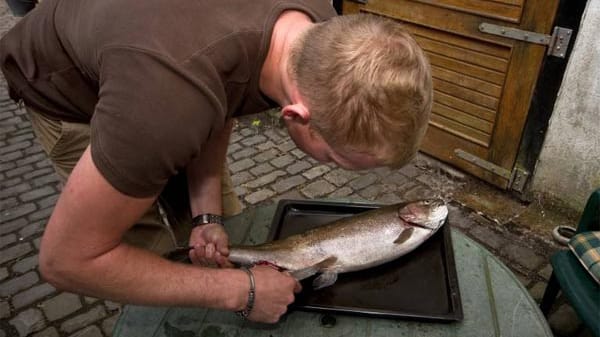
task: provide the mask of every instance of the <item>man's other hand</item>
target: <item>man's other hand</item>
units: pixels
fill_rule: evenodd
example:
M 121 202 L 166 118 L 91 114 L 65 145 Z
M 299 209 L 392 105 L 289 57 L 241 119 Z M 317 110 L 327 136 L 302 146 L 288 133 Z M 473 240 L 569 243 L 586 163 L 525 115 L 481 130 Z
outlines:
M 207 266 L 232 267 L 233 266 L 226 257 L 229 255 L 229 242 L 228 235 L 224 227 L 219 224 L 213 224 L 209 224 L 198 226 L 193 229 L 190 238 L 190 247 L 194 247 L 189 251 L 189 256 L 192 263 Z

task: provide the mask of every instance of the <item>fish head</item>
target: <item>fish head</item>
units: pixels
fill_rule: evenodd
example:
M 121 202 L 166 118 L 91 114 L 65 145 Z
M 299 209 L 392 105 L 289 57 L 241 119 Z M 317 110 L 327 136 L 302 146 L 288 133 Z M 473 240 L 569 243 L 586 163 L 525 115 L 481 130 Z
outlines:
M 444 224 L 448 214 L 448 209 L 444 201 L 440 199 L 428 199 L 408 203 L 401 207 L 398 212 L 399 217 L 408 225 L 430 230 L 434 232 L 436 231 Z

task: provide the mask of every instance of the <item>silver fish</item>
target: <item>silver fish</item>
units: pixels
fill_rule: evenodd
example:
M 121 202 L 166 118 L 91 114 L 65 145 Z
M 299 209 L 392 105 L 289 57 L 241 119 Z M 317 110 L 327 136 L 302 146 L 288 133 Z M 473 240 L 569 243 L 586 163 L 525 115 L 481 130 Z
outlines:
M 229 261 L 242 265 L 252 265 L 264 262 L 288 271 L 300 281 L 317 273 L 321 273 L 313 282 L 313 287 L 317 289 L 329 286 L 336 282 L 338 274 L 370 268 L 391 261 L 412 251 L 434 234 L 444 223 L 448 214 L 448 210 L 443 200 L 434 199 L 417 201 L 405 204 L 396 204 L 365 212 L 330 223 L 287 238 L 253 246 L 234 246 L 230 248 Z

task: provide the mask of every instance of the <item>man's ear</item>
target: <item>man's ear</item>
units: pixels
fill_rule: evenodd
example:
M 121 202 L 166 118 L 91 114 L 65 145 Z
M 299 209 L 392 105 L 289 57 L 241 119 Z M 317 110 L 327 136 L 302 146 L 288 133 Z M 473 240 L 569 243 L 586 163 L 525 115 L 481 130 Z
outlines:
M 302 124 L 307 124 L 310 119 L 310 113 L 308 109 L 304 104 L 300 103 L 295 103 L 297 104 L 292 104 L 284 106 L 281 111 L 281 115 L 284 120 L 294 121 L 299 122 Z

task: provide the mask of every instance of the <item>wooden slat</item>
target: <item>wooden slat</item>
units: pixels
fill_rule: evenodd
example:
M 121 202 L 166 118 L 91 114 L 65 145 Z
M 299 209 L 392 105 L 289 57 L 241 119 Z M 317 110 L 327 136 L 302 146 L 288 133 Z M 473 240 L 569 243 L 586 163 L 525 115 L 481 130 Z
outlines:
M 493 97 L 483 94 L 477 92 L 470 89 L 459 86 L 447 81 L 436 79 L 434 77 L 434 88 L 437 90 L 447 94 L 461 99 L 476 105 L 480 106 L 496 111 L 498 107 L 499 101 L 497 98 Z
M 467 75 L 471 77 L 492 83 L 498 85 L 504 85 L 505 75 L 504 73 L 480 67 L 464 61 L 433 53 L 426 52 L 431 64 L 443 68 Z
M 433 77 L 442 80 L 451 82 L 455 84 L 487 95 L 496 98 L 500 98 L 502 91 L 502 87 L 498 85 L 494 84 L 475 78 L 469 76 L 464 74 L 439 67 L 432 65 L 432 71 Z
M 473 104 L 463 100 L 454 96 L 449 95 L 439 91 L 435 91 L 434 100 L 439 103 L 452 107 L 458 110 L 463 111 L 473 116 L 475 116 L 490 122 L 494 122 L 496 119 L 496 112 L 492 110 L 479 106 Z
M 508 63 L 507 59 L 505 59 L 458 47 L 453 46 L 446 43 L 441 42 L 424 38 L 416 39 L 420 46 L 427 52 L 434 53 L 456 59 L 465 60 L 472 64 L 480 66 L 489 69 L 504 73 L 506 71 Z
M 484 19 L 480 16 L 451 10 L 444 8 L 414 1 L 400 0 L 388 1 L 390 0 L 369 0 L 368 5 L 354 6 L 348 6 L 349 12 L 356 10 L 359 12 L 369 13 L 384 16 L 419 25 L 482 41 L 486 41 L 510 47 L 515 41 L 506 38 L 480 32 L 478 28 L 481 22 L 487 22 L 510 26 L 516 26 L 505 20 Z M 347 0 L 344 4 L 345 9 Z
M 495 2 L 507 4 L 512 5 L 516 5 L 522 7 L 523 7 L 524 1 L 525 0 L 491 0 L 491 2 Z
M 466 113 L 462 111 L 457 110 L 451 107 L 447 106 L 434 102 L 432 109 L 434 113 L 455 121 L 483 132 L 490 136 L 493 130 L 493 123 L 486 121 Z
M 510 49 L 499 45 L 469 38 L 460 37 L 460 35 L 448 33 L 443 31 L 429 28 L 406 22 L 401 22 L 404 28 L 414 35 L 418 39 L 419 37 L 426 38 L 473 51 L 495 56 L 507 60 L 510 56 Z
M 431 4 L 437 6 L 454 10 L 478 15 L 486 17 L 504 20 L 511 22 L 519 22 L 522 14 L 522 6 L 519 4 L 514 4 L 503 2 L 476 0 L 418 0 L 418 1 Z
M 464 139 L 472 142 L 479 145 L 487 148 L 489 145 L 491 136 L 485 133 L 455 121 L 433 113 L 430 120 L 430 124 L 439 128 L 447 132 Z

